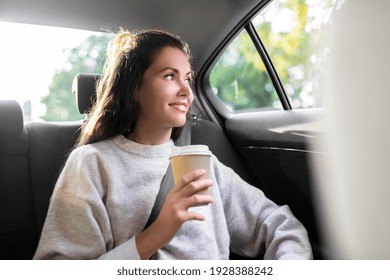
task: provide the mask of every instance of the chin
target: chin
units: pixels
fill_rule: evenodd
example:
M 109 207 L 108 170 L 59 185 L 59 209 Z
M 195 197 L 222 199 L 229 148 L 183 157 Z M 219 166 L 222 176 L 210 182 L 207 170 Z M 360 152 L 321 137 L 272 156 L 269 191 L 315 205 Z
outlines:
M 185 125 L 187 121 L 187 119 L 186 115 L 183 115 L 178 118 L 172 119 L 173 127 L 181 127 Z
M 184 121 L 176 122 L 173 126 L 174 128 L 178 128 L 182 127 L 186 124 L 187 120 L 186 118 Z

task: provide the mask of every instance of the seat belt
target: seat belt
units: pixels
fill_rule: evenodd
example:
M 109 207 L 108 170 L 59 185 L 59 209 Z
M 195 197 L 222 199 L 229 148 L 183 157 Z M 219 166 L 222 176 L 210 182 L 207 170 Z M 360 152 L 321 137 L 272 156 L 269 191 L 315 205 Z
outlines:
M 174 184 L 174 180 L 171 165 L 169 164 L 167 171 L 162 180 L 159 192 L 156 198 L 156 200 L 148 220 L 144 228 L 144 230 L 148 227 L 154 222 L 158 215 L 165 200 L 167 194 L 173 186 Z
M 144 230 L 152 224 L 158 216 L 167 194 L 174 185 L 174 180 L 171 165 L 169 164 L 168 168 L 161 182 L 160 189 L 148 220 L 143 230 Z M 191 127 L 196 124 L 197 119 L 197 115 L 192 115 L 190 120 L 186 123 L 184 127 L 180 137 L 175 141 L 175 145 L 182 146 L 191 144 Z

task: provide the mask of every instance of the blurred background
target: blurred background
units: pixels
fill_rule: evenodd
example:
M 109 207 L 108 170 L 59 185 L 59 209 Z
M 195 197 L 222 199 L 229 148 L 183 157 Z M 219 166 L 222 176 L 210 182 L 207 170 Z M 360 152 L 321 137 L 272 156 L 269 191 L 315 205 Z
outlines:
M 320 144 L 328 156 L 314 159 L 318 183 L 317 197 L 323 223 L 323 230 L 331 258 L 354 259 L 390 259 L 390 134 L 389 130 L 390 110 L 389 70 L 390 60 L 390 32 L 388 27 L 390 22 L 390 1 L 384 0 L 371 1 L 355 0 L 347 0 L 336 14 L 325 43 L 330 49 L 326 70 L 322 74 L 323 82 L 321 92 L 327 93 L 328 105 L 326 123 L 329 134 Z

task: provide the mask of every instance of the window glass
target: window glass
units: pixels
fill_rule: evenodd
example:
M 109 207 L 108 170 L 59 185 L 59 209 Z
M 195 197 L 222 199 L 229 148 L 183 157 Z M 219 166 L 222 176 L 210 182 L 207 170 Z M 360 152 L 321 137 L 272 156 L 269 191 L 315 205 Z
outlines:
M 78 113 L 74 96 L 71 91 L 71 87 L 74 76 L 79 72 L 94 73 L 101 73 L 106 49 L 108 42 L 114 35 L 110 34 L 71 29 L 0 22 L 0 30 L 3 39 L 0 45 L 0 59 L 1 63 L 0 74 L 2 85 L 0 95 L 0 100 L 17 100 L 22 107 L 25 121 L 69 121 L 82 119 L 84 116 Z
M 238 111 L 258 109 L 260 108 L 264 109 L 281 108 L 280 102 L 271 80 L 261 59 L 246 30 L 243 30 L 231 43 L 224 52 L 212 70 L 210 77 L 210 83 L 216 96 L 221 100 L 230 111 Z
M 339 0 L 282 0 L 280 1 L 272 1 L 270 5 L 253 20 L 256 29 L 271 58 L 288 97 L 293 108 L 300 108 L 321 107 L 325 105 L 325 101 L 319 96 L 319 83 L 320 71 L 324 69 L 323 65 L 325 62 L 326 54 L 329 50 L 323 44 L 327 28 L 331 22 L 331 18 L 334 10 L 343 2 Z
M 254 18 L 252 22 L 267 51 L 278 74 L 280 80 L 293 108 L 301 108 L 320 107 L 325 105 L 324 96 L 319 94 L 320 72 L 324 67 L 326 53 L 330 51 L 322 44 L 333 12 L 342 4 L 342 0 L 282 0 L 273 1 Z M 210 83 L 216 95 L 230 111 L 237 111 L 259 109 L 278 109 L 282 107 L 273 85 L 267 73 L 264 65 L 247 32 L 243 30 L 230 44 L 220 57 L 211 72 L 210 77 Z

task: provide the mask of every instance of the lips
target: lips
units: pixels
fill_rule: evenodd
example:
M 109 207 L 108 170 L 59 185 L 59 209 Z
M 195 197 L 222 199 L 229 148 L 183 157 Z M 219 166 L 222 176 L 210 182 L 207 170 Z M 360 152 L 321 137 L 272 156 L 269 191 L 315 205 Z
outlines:
M 172 107 L 173 107 L 173 108 L 182 112 L 186 112 L 188 107 L 187 103 L 182 103 L 178 102 L 180 103 L 172 103 L 168 105 Z

